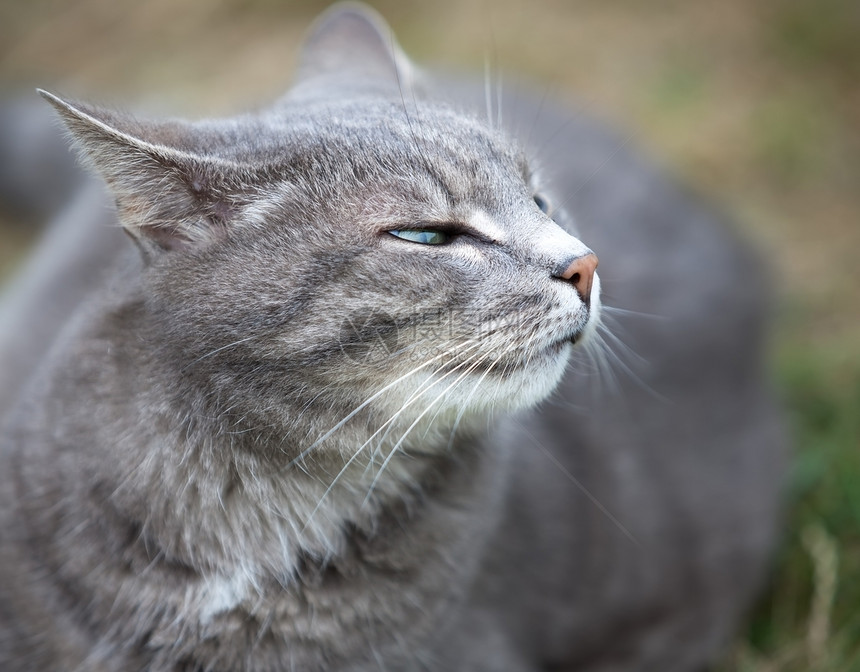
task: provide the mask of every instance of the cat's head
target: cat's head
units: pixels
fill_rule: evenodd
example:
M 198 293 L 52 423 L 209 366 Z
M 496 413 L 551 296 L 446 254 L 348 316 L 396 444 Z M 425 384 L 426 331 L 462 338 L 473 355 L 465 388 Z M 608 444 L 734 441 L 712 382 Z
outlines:
M 138 244 L 145 261 L 141 282 L 153 329 L 147 336 L 165 371 L 175 370 L 179 381 L 208 390 L 227 408 L 289 418 L 300 405 L 316 418 L 327 408 L 344 418 L 354 409 L 377 422 L 398 412 L 402 421 L 480 415 L 487 407 L 517 408 L 542 400 L 559 381 L 575 341 L 585 337 L 598 318 L 599 294 L 595 255 L 551 218 L 544 194 L 521 148 L 476 116 L 416 95 L 416 74 L 377 17 L 352 5 L 329 12 L 316 26 L 303 52 L 296 84 L 278 104 L 260 113 L 222 121 L 146 122 L 43 94 L 54 104 L 93 165 L 101 172 L 116 196 L 121 223 Z

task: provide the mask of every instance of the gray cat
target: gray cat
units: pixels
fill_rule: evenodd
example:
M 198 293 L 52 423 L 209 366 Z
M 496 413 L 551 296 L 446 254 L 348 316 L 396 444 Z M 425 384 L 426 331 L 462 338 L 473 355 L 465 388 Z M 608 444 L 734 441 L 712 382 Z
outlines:
M 468 110 L 482 88 L 456 82 L 436 83 L 409 64 L 378 17 L 356 5 L 332 9 L 317 24 L 304 48 L 294 88 L 272 108 L 230 120 L 146 122 L 47 94 L 91 165 L 103 176 L 118 206 L 114 215 L 99 184 L 90 184 L 52 231 L 3 307 L 0 342 L 4 423 L 0 469 L 0 670 L 410 671 L 702 670 L 719 655 L 762 578 L 776 526 L 783 455 L 779 424 L 762 379 L 763 306 L 757 265 L 712 213 L 597 124 L 516 93 L 501 99 L 506 123 L 533 131 L 517 141 Z

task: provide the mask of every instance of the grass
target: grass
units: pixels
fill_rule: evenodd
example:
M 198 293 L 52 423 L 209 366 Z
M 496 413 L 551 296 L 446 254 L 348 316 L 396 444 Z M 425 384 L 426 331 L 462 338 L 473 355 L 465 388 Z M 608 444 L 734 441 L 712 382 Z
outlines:
M 838 348 L 787 343 L 781 347 L 777 357 L 777 375 L 796 451 L 788 492 L 786 536 L 776 560 L 768 591 L 759 602 L 744 633 L 722 670 L 744 672 L 846 672 L 860 670 L 860 473 L 860 359 L 852 356 L 850 346 Z

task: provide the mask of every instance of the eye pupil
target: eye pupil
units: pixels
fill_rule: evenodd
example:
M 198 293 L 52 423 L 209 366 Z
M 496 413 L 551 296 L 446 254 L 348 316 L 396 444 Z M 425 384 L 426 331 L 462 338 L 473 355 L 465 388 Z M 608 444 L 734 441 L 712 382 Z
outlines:
M 537 206 L 543 213 L 548 214 L 550 208 L 547 200 L 539 194 L 535 194 L 533 197 L 534 201 Z

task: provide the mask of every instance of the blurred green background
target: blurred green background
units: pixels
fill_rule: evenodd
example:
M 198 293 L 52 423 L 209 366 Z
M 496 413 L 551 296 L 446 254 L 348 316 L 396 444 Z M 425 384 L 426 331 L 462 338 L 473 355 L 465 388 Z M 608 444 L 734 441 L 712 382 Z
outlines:
M 749 671 L 860 670 L 860 263 L 860 2 L 853 0 L 585 1 L 540 0 L 420 1 L 382 0 L 372 3 L 389 20 L 406 51 L 417 61 L 481 71 L 488 60 L 496 70 L 524 76 L 545 85 L 550 95 L 586 100 L 591 112 L 635 132 L 636 142 L 735 216 L 743 233 L 762 249 L 772 269 L 778 295 L 772 356 L 775 381 L 788 411 L 797 455 L 791 480 L 785 540 L 775 562 L 770 584 L 721 669 Z M 300 37 L 314 16 L 329 3 L 312 0 L 4 0 L 0 6 L 0 91 L 31 91 L 35 84 L 77 97 L 139 105 L 177 115 L 203 116 L 235 111 L 272 99 L 288 86 Z M 0 216 L 0 281 L 9 277 L 34 238 L 34 231 L 8 215 Z

